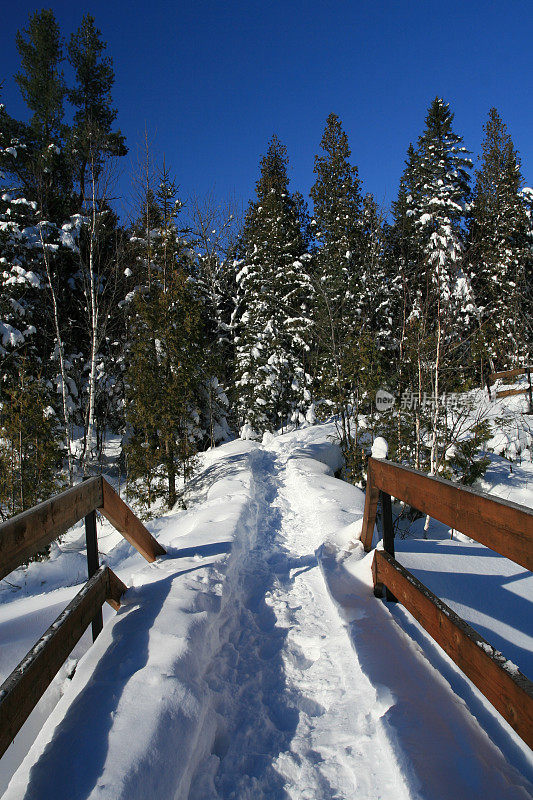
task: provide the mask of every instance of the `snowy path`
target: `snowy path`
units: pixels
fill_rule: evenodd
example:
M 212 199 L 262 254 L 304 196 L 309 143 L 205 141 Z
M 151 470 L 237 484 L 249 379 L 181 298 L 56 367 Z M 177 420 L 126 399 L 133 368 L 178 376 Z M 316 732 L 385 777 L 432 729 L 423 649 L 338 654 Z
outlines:
M 533 759 L 530 752 L 404 610 L 373 598 L 369 556 L 355 542 L 360 531 L 364 494 L 333 476 L 341 461 L 332 425 L 323 425 L 256 442 L 235 441 L 206 454 L 202 470 L 193 483 L 189 510 L 176 510 L 149 525 L 168 553 L 152 565 L 143 565 L 124 542 L 110 549 L 109 562 L 129 587 L 119 614 L 111 616 L 98 640 L 79 661 L 73 678 L 56 678 L 54 708 L 6 790 L 5 800 L 248 800 L 459 800 L 483 796 L 484 800 L 527 800 L 533 798 Z M 39 605 L 58 603 L 56 585 L 65 560 L 79 556 L 66 550 L 51 564 L 37 565 L 32 580 L 43 591 L 40 580 L 53 565 L 49 594 L 40 594 Z M 20 633 L 12 614 L 30 612 L 37 600 L 21 591 L 11 611 L 4 606 L 5 625 Z
M 231 633 L 208 672 L 208 682 L 216 698 L 220 722 L 210 763 L 200 764 L 189 795 L 190 800 L 212 798 L 300 798 L 401 798 L 408 797 L 379 721 L 380 709 L 375 692 L 358 667 L 349 636 L 328 593 L 314 550 L 318 543 L 293 510 L 286 475 L 286 458 L 277 457 L 273 452 L 258 451 L 252 459 L 256 498 L 256 526 L 250 547 L 238 571 Z

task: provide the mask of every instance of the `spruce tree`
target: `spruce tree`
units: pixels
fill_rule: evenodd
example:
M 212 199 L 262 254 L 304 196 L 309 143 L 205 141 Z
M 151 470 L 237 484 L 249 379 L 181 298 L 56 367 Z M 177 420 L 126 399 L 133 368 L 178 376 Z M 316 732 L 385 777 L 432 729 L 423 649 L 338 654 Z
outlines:
M 238 263 L 237 282 L 237 306 L 234 321 L 235 326 L 237 409 L 242 435 L 253 435 L 304 420 L 311 397 L 309 391 L 310 378 L 307 369 L 310 321 L 309 314 L 310 285 L 307 266 L 309 260 L 302 228 L 303 205 L 300 197 L 289 192 L 287 170 L 288 158 L 285 146 L 274 135 L 261 162 L 261 175 L 256 185 L 257 199 L 250 204 L 240 246 L 242 257 Z
M 519 157 L 504 123 L 495 108 L 491 108 L 486 126 L 480 168 L 476 173 L 476 182 L 471 213 L 469 237 L 469 261 L 477 302 L 480 307 L 480 335 L 482 350 L 492 370 L 508 368 L 527 361 L 529 347 L 531 343 L 529 326 L 531 315 L 531 308 L 527 299 L 527 275 L 531 269 L 532 255 L 528 240 L 528 219 L 521 195 L 522 181 Z

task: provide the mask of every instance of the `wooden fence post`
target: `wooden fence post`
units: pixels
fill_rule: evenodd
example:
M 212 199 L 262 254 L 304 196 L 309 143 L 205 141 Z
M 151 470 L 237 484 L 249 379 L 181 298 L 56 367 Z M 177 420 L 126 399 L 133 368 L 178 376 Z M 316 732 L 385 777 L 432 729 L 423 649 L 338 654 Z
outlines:
M 369 457 L 367 467 L 367 483 L 365 497 L 364 513 L 360 538 L 364 548 L 365 552 L 369 552 L 372 548 L 373 533 L 375 524 L 379 497 L 379 489 L 374 484 L 373 480 L 372 467 L 373 459 Z

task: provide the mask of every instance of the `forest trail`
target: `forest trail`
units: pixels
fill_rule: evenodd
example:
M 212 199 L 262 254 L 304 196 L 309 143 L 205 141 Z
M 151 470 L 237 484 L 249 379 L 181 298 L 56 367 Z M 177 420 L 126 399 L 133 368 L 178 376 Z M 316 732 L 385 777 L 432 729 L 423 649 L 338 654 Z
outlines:
M 329 594 L 315 550 L 321 542 L 319 530 L 311 529 L 293 509 L 291 480 L 287 475 L 288 455 L 260 449 L 252 457 L 256 511 L 245 559 L 233 577 L 235 592 L 231 602 L 234 612 L 227 640 L 208 671 L 207 680 L 215 698 L 220 724 L 210 760 L 199 765 L 188 800 L 205 800 L 209 797 L 226 798 L 302 798 L 405 798 L 409 797 L 379 719 L 382 712 L 375 690 L 360 669 L 348 632 Z

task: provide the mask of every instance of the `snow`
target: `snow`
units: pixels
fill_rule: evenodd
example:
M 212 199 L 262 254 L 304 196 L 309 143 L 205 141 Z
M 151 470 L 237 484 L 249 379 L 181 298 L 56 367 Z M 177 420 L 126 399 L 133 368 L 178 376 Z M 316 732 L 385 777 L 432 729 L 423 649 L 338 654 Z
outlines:
M 333 422 L 256 440 L 237 440 L 208 451 L 192 484 L 188 510 L 176 510 L 148 524 L 168 554 L 149 565 L 106 523 L 99 527 L 99 545 L 105 559 L 129 587 L 118 614 L 107 610 L 103 633 L 92 647 L 82 642 L 52 685 L 28 731 L 23 729 L 0 764 L 0 790 L 27 751 L 3 798 L 32 798 L 121 800 L 183 798 L 190 800 L 285 798 L 304 800 L 327 798 L 495 798 L 529 798 L 533 792 L 533 762 L 530 751 L 402 607 L 377 600 L 372 593 L 371 559 L 358 540 L 364 504 L 363 491 L 333 477 L 342 462 Z M 506 669 L 528 671 L 532 640 L 526 608 L 533 595 L 532 576 L 480 546 L 439 526 L 430 528 L 431 539 L 397 538 L 398 558 L 506 656 Z M 13 573 L 0 592 L 1 673 L 5 676 L 66 605 L 84 580 L 83 531 L 78 525 L 52 552 L 50 560 Z M 487 482 L 501 488 L 503 478 L 488 471 Z M 533 475 L 530 463 L 522 467 L 521 477 Z
M 396 541 L 396 552 L 398 560 L 497 649 L 518 665 L 527 676 L 533 675 L 533 626 L 531 620 L 530 605 L 533 594 L 533 576 L 526 570 L 475 542 L 450 539 L 449 530 L 433 522 L 432 539 L 401 539 Z M 440 539 L 433 538 L 439 534 L 435 529 L 440 529 L 448 537 Z
M 0 335 L 2 338 L 2 345 L 4 348 L 9 346 L 14 347 L 24 342 L 24 335 L 18 330 L 8 323 L 4 323 L 0 321 Z
M 377 437 L 374 441 L 372 446 L 371 455 L 375 458 L 381 458 L 385 459 L 387 457 L 388 449 L 388 444 L 385 439 L 381 437 Z

